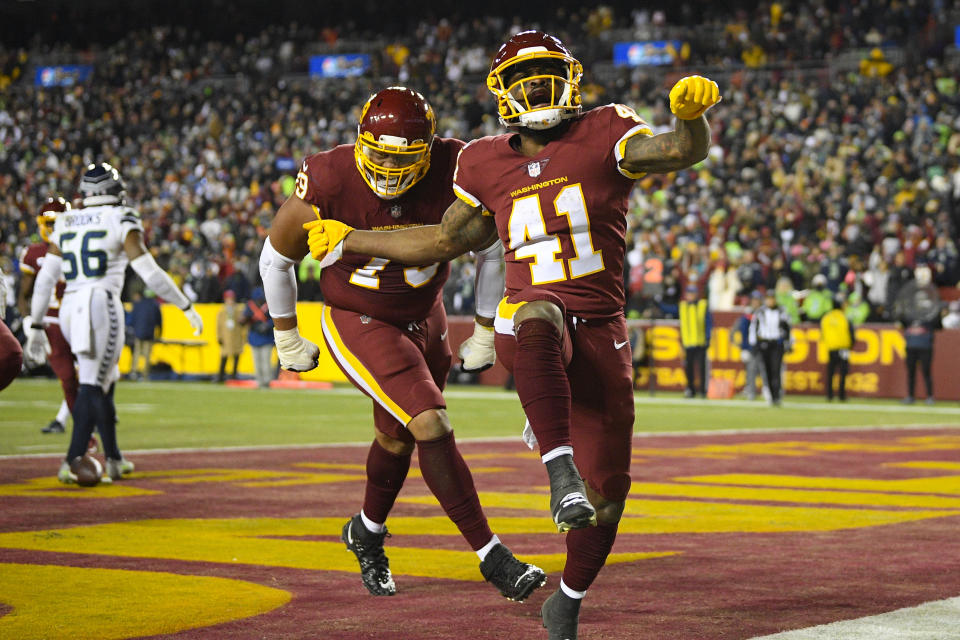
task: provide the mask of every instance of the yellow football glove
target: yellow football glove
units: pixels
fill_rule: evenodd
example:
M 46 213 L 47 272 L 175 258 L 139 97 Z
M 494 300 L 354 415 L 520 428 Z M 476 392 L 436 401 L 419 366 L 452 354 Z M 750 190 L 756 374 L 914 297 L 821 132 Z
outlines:
M 677 82 L 671 90 L 669 95 L 671 111 L 679 118 L 685 120 L 692 120 L 700 117 L 707 110 L 721 100 L 717 84 L 709 79 L 698 75 L 694 75 L 683 78 Z
M 346 236 L 355 229 L 337 220 L 318 219 L 304 224 L 303 228 L 308 230 L 308 246 L 313 257 L 320 261 L 321 267 L 326 267 L 340 259 L 343 254 L 343 242 Z

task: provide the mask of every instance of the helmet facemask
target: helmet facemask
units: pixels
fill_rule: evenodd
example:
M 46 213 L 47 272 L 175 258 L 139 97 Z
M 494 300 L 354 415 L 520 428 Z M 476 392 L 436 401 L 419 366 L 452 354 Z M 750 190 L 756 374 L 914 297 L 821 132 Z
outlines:
M 414 186 L 429 171 L 432 140 L 426 141 L 420 139 L 409 141 L 406 138 L 383 134 L 376 140 L 371 132 L 359 132 L 355 148 L 355 157 L 358 169 L 367 184 L 380 198 L 388 200 L 398 197 Z
M 37 218 L 38 232 L 44 242 L 49 242 L 51 233 L 52 233 L 55 220 L 55 215 L 51 213 L 42 213 Z
M 559 124 L 562 120 L 576 116 L 581 110 L 581 99 L 579 89 L 579 81 L 582 75 L 582 67 L 576 59 L 559 52 L 549 51 L 542 47 L 530 47 L 534 50 L 521 50 L 519 55 L 506 61 L 491 71 L 487 80 L 489 90 L 496 96 L 500 120 L 505 126 L 520 126 L 535 130 L 547 129 Z

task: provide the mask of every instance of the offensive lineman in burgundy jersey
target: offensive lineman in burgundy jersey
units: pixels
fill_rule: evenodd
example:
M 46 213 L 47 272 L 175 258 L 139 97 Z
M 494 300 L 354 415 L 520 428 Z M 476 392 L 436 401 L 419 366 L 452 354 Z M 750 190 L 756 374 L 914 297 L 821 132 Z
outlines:
M 54 420 L 41 431 L 45 433 L 64 433 L 66 420 L 72 411 L 78 390 L 79 384 L 75 366 L 75 358 L 60 328 L 58 315 L 66 284 L 64 280 L 60 280 L 57 284 L 53 295 L 43 318 L 43 326 L 50 348 L 47 360 L 61 384 L 64 396 L 64 400 Z M 18 298 L 18 308 L 23 318 L 30 318 L 30 304 L 35 278 L 40 269 L 48 248 L 49 235 L 52 230 L 56 214 L 65 212 L 72 207 L 61 197 L 50 197 L 42 207 L 37 219 L 38 228 L 43 242 L 31 244 L 24 249 L 19 259 L 21 274 L 21 280 Z
M 359 560 L 364 585 L 373 595 L 392 595 L 397 591 L 383 548 L 386 519 L 405 480 L 415 447 L 424 481 L 481 560 L 481 573 L 508 598 L 521 601 L 545 582 L 545 574 L 537 567 L 518 561 L 490 530 L 468 468 L 456 446 L 442 394 L 452 357 L 446 340 L 447 324 L 440 291 L 450 271 L 447 262 L 413 265 L 348 253 L 340 262 L 322 268 L 321 286 L 325 301 L 320 329 L 330 353 L 346 376 L 373 400 L 375 436 L 367 457 L 367 483 L 362 511 L 344 524 L 341 539 Z M 366 229 L 387 230 L 438 224 L 453 200 L 452 179 L 457 155 L 464 144 L 459 140 L 435 138 L 435 115 L 420 93 L 393 86 L 372 96 L 362 110 L 357 142 L 308 157 L 298 175 L 296 192 L 279 210 L 261 254 L 260 267 L 282 367 L 302 372 L 317 366 L 318 348 L 300 336 L 297 327 L 294 263 L 308 253 L 305 222 L 320 219 L 338 220 Z M 503 289 L 499 242 L 479 252 L 478 271 L 494 274 L 479 277 L 477 298 L 488 298 L 490 322 Z
M 719 100 L 716 83 L 697 75 L 681 79 L 670 92 L 670 108 L 678 119 L 674 131 L 654 136 L 631 108 L 615 104 L 581 114 L 579 87 L 582 67 L 559 40 L 536 30 L 514 35 L 494 57 L 486 84 L 496 97 L 501 122 L 514 133 L 475 141 L 463 148 L 453 183 L 460 200 L 451 205 L 439 226 L 382 233 L 355 230 L 334 220 L 308 223 L 311 255 L 328 263 L 351 251 L 419 265 L 450 258 L 483 244 L 496 232 L 506 249 L 508 295 L 499 305 L 495 322 L 497 355 L 512 372 L 530 428 L 524 439 L 537 443 L 550 480 L 552 517 L 559 531 L 567 531 L 567 557 L 559 590 L 545 601 L 540 613 L 551 640 L 577 640 L 580 603 L 612 549 L 630 483 L 629 470 L 633 415 L 630 350 L 622 308 L 624 297 L 622 286 L 626 200 L 633 180 L 648 172 L 670 172 L 689 167 L 707 156 L 710 139 L 704 112 Z

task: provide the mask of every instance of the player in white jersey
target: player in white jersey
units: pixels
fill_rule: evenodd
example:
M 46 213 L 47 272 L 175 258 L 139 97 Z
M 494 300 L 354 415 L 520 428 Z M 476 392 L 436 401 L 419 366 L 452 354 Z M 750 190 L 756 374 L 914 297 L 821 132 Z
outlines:
M 76 481 L 69 464 L 85 454 L 90 435 L 99 426 L 106 463 L 107 476 L 113 481 L 133 470 L 133 464 L 123 459 L 116 441 L 116 410 L 113 397 L 124 333 L 124 314 L 120 298 L 126 268 L 129 264 L 146 285 L 164 299 L 177 305 L 185 314 L 198 336 L 204 325 L 199 315 L 168 274 L 159 267 L 144 245 L 142 225 L 137 211 L 124 205 L 125 188 L 118 171 L 107 163 L 89 166 L 79 185 L 83 206 L 58 217 L 51 234 L 48 253 L 36 278 L 31 304 L 32 326 L 39 327 L 53 289 L 61 276 L 66 282 L 60 317 L 61 329 L 78 361 L 79 389 L 73 411 L 73 432 L 67 456 L 57 477 L 67 483 Z M 29 329 L 25 349 L 40 358 L 45 347 L 41 331 Z

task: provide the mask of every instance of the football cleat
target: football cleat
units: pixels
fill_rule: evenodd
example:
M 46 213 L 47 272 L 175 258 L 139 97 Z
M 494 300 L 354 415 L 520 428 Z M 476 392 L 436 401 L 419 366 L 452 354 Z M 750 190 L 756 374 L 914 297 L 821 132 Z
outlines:
M 41 429 L 42 433 L 65 433 L 65 426 L 56 419 L 51 421 L 47 426 Z
M 135 464 L 123 458 L 116 459 L 106 458 L 106 476 L 113 480 L 117 480 L 122 479 L 122 476 L 129 475 L 135 469 Z
M 550 509 L 555 524 L 560 533 L 575 529 L 597 525 L 596 511 L 586 496 L 586 488 L 574 463 L 571 455 L 562 455 L 546 463 L 551 489 Z
M 480 564 L 480 569 L 484 578 L 498 589 L 503 596 L 512 601 L 522 602 L 536 589 L 544 585 L 547 579 L 544 571 L 540 567 L 519 561 L 505 545 L 499 543 L 491 550 Z
M 68 462 L 65 459 L 61 464 L 57 477 L 60 482 L 66 484 L 76 484 L 77 480 L 77 476 L 72 471 Z
M 571 598 L 558 589 L 555 593 L 548 597 L 542 605 L 541 614 L 543 627 L 548 630 L 549 640 L 577 640 L 579 611 L 581 603 L 580 599 Z
M 355 514 L 344 526 L 342 530 L 341 539 L 345 544 L 347 549 L 354 553 L 360 565 L 363 584 L 372 595 L 383 596 L 391 596 L 396 594 L 396 588 L 383 547 L 384 539 L 390 535 L 386 529 L 379 534 L 368 531 L 360 518 L 360 514 Z

